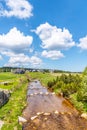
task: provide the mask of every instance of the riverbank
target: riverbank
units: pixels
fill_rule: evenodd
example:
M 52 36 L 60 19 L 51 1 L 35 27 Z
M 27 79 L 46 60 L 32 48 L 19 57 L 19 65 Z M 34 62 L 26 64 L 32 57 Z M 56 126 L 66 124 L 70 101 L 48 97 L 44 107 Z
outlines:
M 63 98 L 65 97 L 60 96 L 56 96 L 55 93 L 47 92 L 49 91 L 45 88 L 47 87 L 43 87 L 38 80 L 34 80 L 36 81 L 33 81 L 29 84 L 27 94 L 27 106 L 23 112 L 23 116 L 27 121 L 28 122 L 23 125 L 23 130 L 36 130 L 34 129 L 41 130 L 71 130 L 71 128 L 73 128 L 72 130 L 78 129 L 79 130 L 86 130 L 87 128 L 87 121 L 85 119 L 81 118 L 80 114 L 73 106 L 69 101 Z M 78 119 L 78 123 L 77 121 Z

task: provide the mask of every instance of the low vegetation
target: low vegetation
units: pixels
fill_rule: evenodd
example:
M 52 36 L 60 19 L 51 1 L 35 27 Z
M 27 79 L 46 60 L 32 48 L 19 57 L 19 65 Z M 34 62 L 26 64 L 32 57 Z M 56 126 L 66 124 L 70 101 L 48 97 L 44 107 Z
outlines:
M 9 100 L 7 104 L 6 104 L 2 107 L 0 109 L 0 120 L 4 121 L 4 126 L 3 124 L 2 130 L 15 130 L 13 129 L 21 130 L 22 128 L 22 126 L 18 124 L 18 116 L 22 115 L 22 112 L 24 108 L 26 105 L 26 96 L 27 84 L 28 84 L 27 80 L 27 76 L 25 75 L 21 75 L 5 72 L 7 73 L 0 73 L 0 83 L 5 82 L 3 81 L 7 82 L 8 82 L 8 81 L 12 83 L 13 84 L 8 85 L 10 84 L 4 85 L 5 84 L 0 84 L 0 88 L 8 90 L 11 92 L 11 95 Z
M 77 109 L 84 112 L 87 112 L 87 66 L 82 74 L 64 74 L 57 76 L 57 78 L 52 80 L 48 82 L 47 87 L 48 85 L 48 88 L 57 93 L 62 93 L 64 97 L 68 98 L 74 105 L 74 107 L 75 105 Z
M 69 95 L 70 95 L 77 92 L 81 85 L 81 77 L 79 75 L 75 75 L 69 74 L 70 75 L 62 74 L 61 76 L 57 76 L 57 78 L 52 81 L 49 81 L 47 85 L 48 85 L 48 88 L 50 88 L 54 91 L 57 92 L 57 90 L 61 92 L 62 92 L 65 97 L 69 97 Z

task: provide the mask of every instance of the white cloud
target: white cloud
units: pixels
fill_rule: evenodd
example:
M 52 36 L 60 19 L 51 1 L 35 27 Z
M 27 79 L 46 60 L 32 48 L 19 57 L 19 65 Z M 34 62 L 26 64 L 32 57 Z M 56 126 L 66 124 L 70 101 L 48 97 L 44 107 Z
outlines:
M 64 57 L 64 55 L 59 51 L 54 51 L 56 50 L 52 51 L 48 51 L 44 50 L 42 53 L 42 57 L 43 56 L 47 58 L 49 58 L 53 60 L 56 60 Z
M 0 15 L 2 16 L 11 17 L 13 16 L 21 19 L 29 18 L 33 15 L 32 12 L 33 7 L 29 2 L 28 0 L 5 0 L 7 9 L 4 9 L 4 7 L 1 7 Z
M 87 50 L 87 35 L 86 37 L 80 38 L 79 43 L 77 46 L 81 48 L 83 50 Z
M 27 49 L 28 50 L 29 50 L 29 46 L 31 45 L 33 40 L 32 36 L 26 36 L 21 32 L 19 30 L 18 31 L 16 27 L 12 28 L 7 34 L 0 35 L 0 49 L 13 51 L 18 53 L 23 51 Z
M 29 51 L 31 53 L 35 52 L 34 51 L 34 48 L 30 48 Z
M 30 58 L 30 62 L 33 66 L 40 65 L 42 64 L 42 60 L 39 58 L 35 56 L 33 56 Z
M 0 60 L 2 60 L 2 56 L 0 54 Z
M 52 26 L 48 23 L 44 23 L 46 24 L 42 24 L 38 27 L 37 28 L 36 30 L 31 30 L 34 32 L 38 35 L 39 35 L 40 38 L 42 42 L 42 48 L 51 50 L 55 50 L 66 49 L 73 47 L 75 44 L 75 43 L 72 38 L 72 36 L 69 31 L 70 30 L 65 29 L 64 27 L 63 31 L 61 28 L 57 28 L 56 26 Z
M 23 67 L 21 66 L 26 67 L 33 67 L 31 66 L 37 67 L 39 64 L 39 67 L 42 63 L 42 60 L 38 57 L 37 56 L 33 56 L 29 57 L 28 54 L 29 52 L 33 53 L 34 49 L 32 48 L 30 48 L 31 43 L 32 45 L 33 38 L 30 36 L 26 36 L 15 27 L 13 28 L 6 34 L 0 35 L 0 53 L 2 56 L 6 56 L 10 59 L 8 59 L 8 63 L 5 64 L 5 66 L 10 66 L 19 67 L 17 66 L 21 67 L 19 66 Z M 27 55 L 24 54 L 28 53 L 27 54 Z
M 6 56 L 11 57 L 17 54 L 13 54 L 15 53 L 9 51 L 5 51 L 1 50 L 0 54 L 1 52 L 1 54 Z
M 8 52 L 9 53 L 3 53 L 3 55 L 8 55 L 10 57 L 8 63 L 4 65 L 7 66 L 20 67 L 26 67 L 35 66 L 35 67 L 39 65 L 41 65 L 42 61 L 41 59 L 35 56 L 29 57 L 29 56 L 22 53 L 20 54 L 16 54 Z

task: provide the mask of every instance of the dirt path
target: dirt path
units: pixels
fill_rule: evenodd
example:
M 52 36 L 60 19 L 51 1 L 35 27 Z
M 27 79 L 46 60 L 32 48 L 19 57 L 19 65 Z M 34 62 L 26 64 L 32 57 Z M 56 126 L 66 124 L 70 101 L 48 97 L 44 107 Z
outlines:
M 24 118 L 28 120 L 28 122 L 23 126 L 23 130 L 87 130 L 87 121 L 85 119 L 81 118 L 77 110 L 66 100 L 61 96 L 57 96 L 53 93 L 47 91 L 47 89 L 41 86 L 40 82 L 36 80 L 36 81 L 31 82 L 28 89 L 27 98 L 27 102 L 28 104 L 26 108 L 23 113 Z

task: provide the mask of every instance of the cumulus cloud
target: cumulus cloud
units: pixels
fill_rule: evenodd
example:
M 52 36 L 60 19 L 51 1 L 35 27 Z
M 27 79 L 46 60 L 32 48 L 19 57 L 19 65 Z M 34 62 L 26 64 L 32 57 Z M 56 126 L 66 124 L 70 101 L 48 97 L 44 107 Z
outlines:
M 21 52 L 27 49 L 29 49 L 29 47 L 32 43 L 33 39 L 32 36 L 25 36 L 23 33 L 16 29 L 18 28 L 15 27 L 13 28 L 6 34 L 4 34 L 0 35 L 0 49 L 4 50 L 8 50 L 13 51 L 17 53 Z
M 15 54 L 16 55 L 15 53 L 8 51 L 3 51 L 1 50 L 0 54 L 1 52 L 1 54 L 6 56 L 11 57 L 13 56 L 13 58 Z
M 49 58 L 53 60 L 56 60 L 64 57 L 64 55 L 59 51 L 54 51 L 56 50 L 52 51 L 48 51 L 44 50 L 42 53 L 42 57 L 43 56 L 47 58 Z
M 29 2 L 28 0 L 5 0 L 6 5 L 6 9 L 5 10 L 3 5 L 2 4 L 0 12 L 0 16 L 12 17 L 12 16 L 22 19 L 29 18 L 33 15 L 32 12 L 33 7 Z
M 23 54 L 16 55 L 14 54 L 15 55 L 11 56 L 8 62 L 10 66 L 17 66 L 15 65 L 20 66 L 22 66 L 28 63 L 29 63 L 30 58 L 27 56 L 26 56 Z
M 87 50 L 87 35 L 86 37 L 80 38 L 79 43 L 77 46 L 81 48 L 83 50 Z
M 33 41 L 33 38 L 30 36 L 26 36 L 15 27 L 13 28 L 6 34 L 0 35 L 0 54 L 3 56 L 7 56 L 8 58 L 8 62 L 4 65 L 7 66 L 20 67 L 24 66 L 25 67 L 30 67 L 35 66 L 33 67 L 40 66 L 42 64 L 42 60 L 37 56 L 31 56 L 30 58 L 29 54 L 30 53 L 28 52 L 33 53 L 34 49 L 33 51 L 33 48 L 30 47 Z
M 43 47 L 41 48 L 52 50 L 54 50 L 67 49 L 72 47 L 76 44 L 75 43 L 72 38 L 72 36 L 69 31 L 69 30 L 64 28 L 63 30 L 60 28 L 55 27 L 57 26 L 53 26 L 48 23 L 44 23 L 46 24 L 41 24 L 40 26 L 35 29 L 37 30 L 31 30 L 34 32 L 38 35 L 42 42 L 41 46 Z
M 30 59 L 30 63 L 34 66 L 43 64 L 42 63 L 42 60 L 36 56 L 32 56 Z
M 8 53 L 9 57 L 10 56 L 9 60 L 7 64 L 4 65 L 6 66 L 19 67 L 24 67 L 22 66 L 26 67 L 35 66 L 35 67 L 39 65 L 41 65 L 42 61 L 41 59 L 35 56 L 29 57 L 29 56 L 22 53 L 20 54 Z M 4 54 L 5 54 L 5 53 L 4 52 Z

